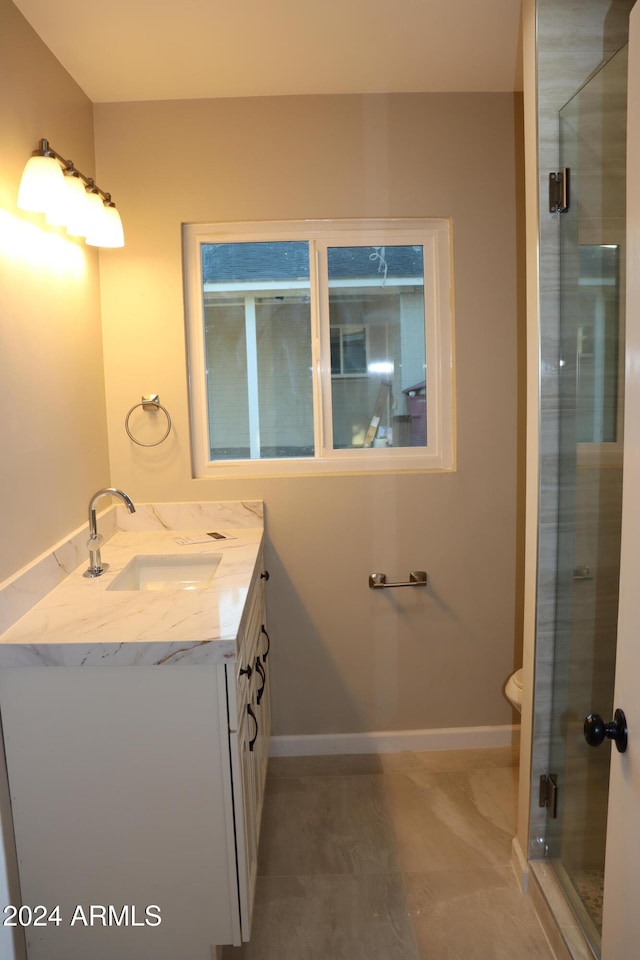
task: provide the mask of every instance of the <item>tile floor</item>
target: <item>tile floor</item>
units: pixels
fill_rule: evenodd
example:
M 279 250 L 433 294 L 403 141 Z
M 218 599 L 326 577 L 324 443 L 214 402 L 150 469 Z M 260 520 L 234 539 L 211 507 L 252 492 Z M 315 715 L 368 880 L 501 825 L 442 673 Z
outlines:
M 259 872 L 251 941 L 240 948 L 224 948 L 223 960 L 554 960 L 529 898 L 521 893 L 510 862 L 516 812 L 517 762 L 511 749 L 357 756 L 271 758 L 263 817 Z

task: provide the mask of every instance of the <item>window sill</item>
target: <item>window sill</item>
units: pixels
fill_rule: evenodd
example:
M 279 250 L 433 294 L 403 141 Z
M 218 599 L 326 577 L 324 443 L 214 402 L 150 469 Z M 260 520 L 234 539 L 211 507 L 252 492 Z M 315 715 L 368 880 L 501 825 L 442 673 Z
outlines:
M 202 468 L 197 468 L 194 475 L 196 479 L 214 478 L 219 479 L 239 479 L 281 477 L 298 477 L 389 474 L 404 473 L 449 473 L 455 471 L 455 462 L 444 462 L 442 457 L 426 453 L 422 456 L 408 456 L 402 451 L 385 450 L 383 455 L 371 455 L 364 457 L 347 456 L 331 458 L 290 459 L 243 461 L 222 461 L 214 463 L 208 463 Z

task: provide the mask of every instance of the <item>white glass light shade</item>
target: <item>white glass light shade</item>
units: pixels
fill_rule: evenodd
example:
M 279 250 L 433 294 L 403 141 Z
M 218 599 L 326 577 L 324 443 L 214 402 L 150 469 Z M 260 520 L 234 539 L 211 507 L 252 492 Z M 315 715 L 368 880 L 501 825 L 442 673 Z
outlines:
M 90 227 L 92 205 L 84 183 L 79 177 L 65 177 L 66 188 L 71 206 L 69 219 L 67 225 L 67 233 L 71 236 L 85 237 Z
M 55 158 L 44 156 L 33 156 L 28 160 L 23 172 L 19 188 L 17 204 L 19 209 L 27 211 L 45 213 L 55 205 L 57 195 L 62 192 L 64 185 L 64 178 L 61 166 Z
M 105 206 L 106 220 L 104 224 L 108 226 L 101 246 L 113 248 L 124 247 L 124 235 L 122 222 L 119 212 L 115 206 Z
M 64 224 L 69 234 L 73 236 L 84 236 L 86 213 L 86 192 L 85 185 L 82 179 L 69 173 L 64 175 L 64 196 L 65 215 Z
M 66 187 L 66 183 L 69 178 L 63 174 L 63 180 L 61 189 L 51 193 L 47 208 L 45 214 L 45 220 L 47 224 L 54 226 L 66 226 L 69 221 L 70 210 Z
M 102 198 L 99 193 L 94 193 L 86 191 L 87 211 L 86 230 L 85 232 L 86 242 L 91 245 L 97 246 L 101 245 L 100 241 L 105 229 L 105 208 Z
M 102 204 L 102 211 L 92 222 L 91 228 L 86 237 L 86 244 L 103 247 L 124 247 L 124 237 L 121 219 L 116 207 Z

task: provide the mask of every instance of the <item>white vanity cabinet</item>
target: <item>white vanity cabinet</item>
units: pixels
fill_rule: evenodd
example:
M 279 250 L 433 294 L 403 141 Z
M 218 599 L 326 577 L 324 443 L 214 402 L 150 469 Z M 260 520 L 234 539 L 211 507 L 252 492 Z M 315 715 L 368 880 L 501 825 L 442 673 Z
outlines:
M 257 871 L 259 836 L 267 765 L 271 718 L 269 679 L 270 665 L 269 661 L 270 643 L 266 625 L 263 591 L 260 583 L 253 592 L 247 624 L 240 641 L 237 663 L 227 665 L 230 753 L 233 794 L 242 940 L 249 940 Z
M 268 635 L 266 631 L 262 558 L 258 555 L 240 624 L 235 655 L 225 653 L 222 662 L 190 662 L 188 655 L 165 665 L 20 666 L 0 669 L 0 701 L 23 905 L 46 908 L 43 923 L 24 926 L 28 960 L 84 960 L 88 957 L 127 960 L 213 960 L 216 944 L 240 944 L 250 933 L 270 724 Z

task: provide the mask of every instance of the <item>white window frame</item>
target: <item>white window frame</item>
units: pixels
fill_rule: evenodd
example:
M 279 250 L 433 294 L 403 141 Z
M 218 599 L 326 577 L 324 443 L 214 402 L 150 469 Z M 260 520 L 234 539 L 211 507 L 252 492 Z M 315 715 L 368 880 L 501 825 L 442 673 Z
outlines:
M 193 477 L 198 478 L 230 478 L 384 472 L 449 471 L 455 469 L 453 287 L 451 222 L 447 218 L 335 221 L 295 221 L 183 225 L 183 249 Z M 310 276 L 315 457 L 211 461 L 208 425 L 204 308 L 201 248 L 202 244 L 283 241 L 288 240 L 310 242 Z M 425 347 L 427 368 L 427 446 L 350 449 L 333 449 L 331 397 L 329 294 L 326 250 L 338 246 L 373 246 L 422 245 L 424 252 Z

